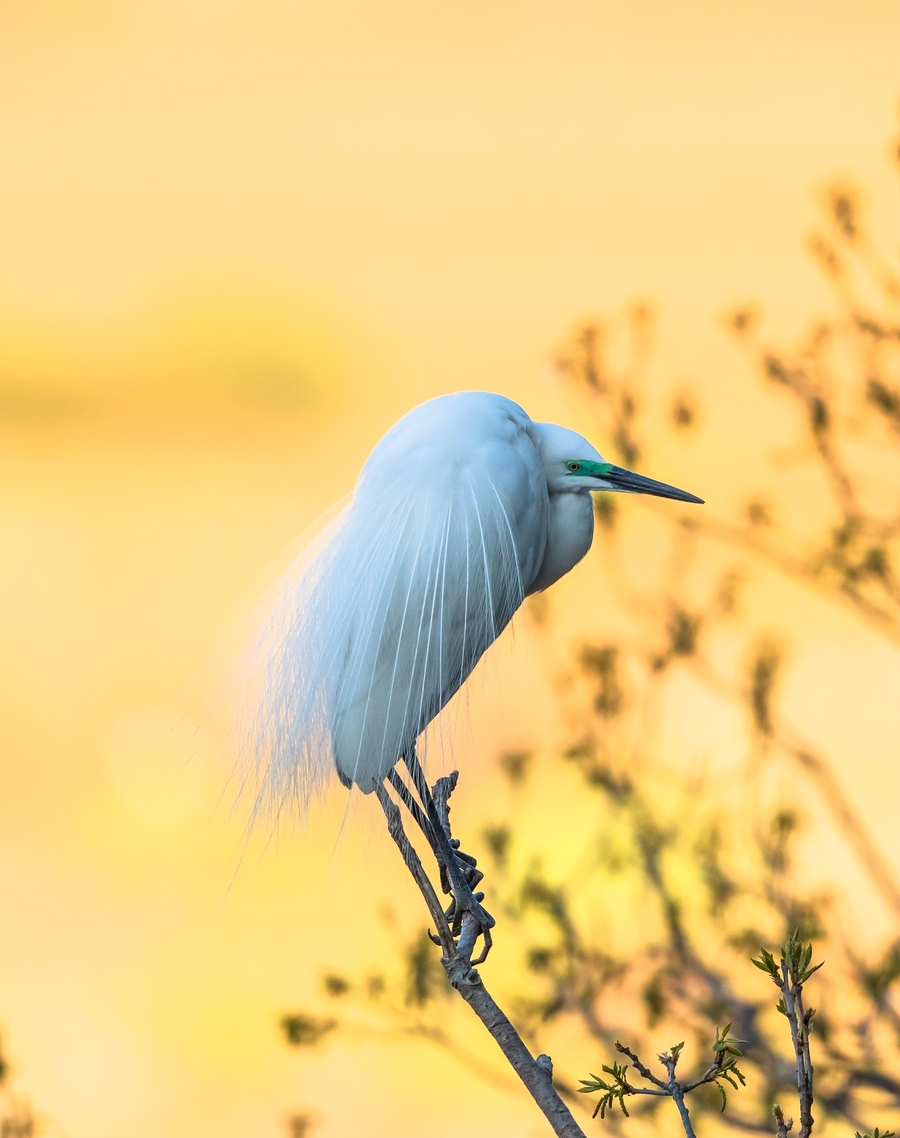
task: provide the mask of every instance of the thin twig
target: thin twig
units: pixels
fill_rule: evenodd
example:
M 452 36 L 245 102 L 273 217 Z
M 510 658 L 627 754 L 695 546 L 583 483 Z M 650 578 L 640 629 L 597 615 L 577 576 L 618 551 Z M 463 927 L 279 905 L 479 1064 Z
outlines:
M 617 1042 L 616 1049 L 621 1053 L 626 1055 L 631 1061 L 636 1070 L 647 1080 L 653 1083 L 657 1086 L 665 1090 L 666 1084 L 652 1073 L 640 1060 L 638 1056 L 628 1047 Z
M 481 929 L 473 912 L 463 912 L 460 937 L 456 940 L 431 883 L 403 828 L 399 809 L 382 785 L 375 791 L 387 819 L 389 832 L 399 849 L 406 865 L 425 901 L 435 925 L 442 950 L 442 964 L 452 985 L 483 1023 L 551 1126 L 557 1138 L 587 1138 L 554 1087 L 552 1079 L 552 1065 L 545 1055 L 537 1062 L 508 1018 L 486 989 L 477 970 L 471 963 L 471 953 Z M 455 771 L 450 779 L 440 779 L 433 792 L 433 800 L 448 848 L 452 854 L 447 801 L 455 786 L 457 776 Z
M 808 1025 L 805 1021 L 802 1000 L 802 986 L 784 956 L 781 960 L 782 988 L 785 1009 L 789 1022 L 792 1041 L 796 1058 L 798 1095 L 800 1103 L 800 1138 L 809 1138 L 813 1127 L 814 1121 L 811 1111 L 813 1100 L 813 1071 L 810 1054 Z
M 756 966 L 767 973 L 781 993 L 778 1010 L 788 1019 L 796 1067 L 796 1078 L 800 1109 L 800 1123 L 799 1138 L 809 1138 L 814 1124 L 812 1109 L 814 1099 L 812 1066 L 809 1042 L 810 1030 L 815 1013 L 814 1009 L 804 1010 L 802 995 L 804 983 L 823 965 L 811 965 L 812 945 L 802 941 L 796 930 L 787 939 L 781 949 L 780 960 L 777 964 L 772 954 L 763 948 L 759 957 L 752 961 Z M 785 1123 L 781 1109 L 776 1105 L 773 1109 L 778 1137 L 783 1138 L 791 1123 Z
M 600 1091 L 601 1095 L 594 1112 L 594 1118 L 599 1113 L 602 1119 L 617 1102 L 624 1115 L 628 1114 L 624 1098 L 637 1095 L 671 1098 L 677 1107 L 686 1138 L 697 1138 L 685 1100 L 687 1094 L 704 1084 L 716 1083 L 722 1096 L 723 1111 L 725 1106 L 724 1082 L 735 1088 L 746 1083 L 736 1063 L 742 1054 L 735 1044 L 742 1042 L 730 1036 L 731 1023 L 723 1031 L 717 1030 L 713 1047 L 714 1061 L 699 1077 L 686 1083 L 676 1079 L 676 1071 L 683 1047 L 683 1041 L 657 1057 L 667 1072 L 667 1079 L 663 1080 L 654 1074 L 631 1048 L 617 1041 L 616 1050 L 627 1057 L 643 1079 L 653 1085 L 649 1087 L 637 1087 L 629 1082 L 627 1067 L 616 1063 L 603 1067 L 604 1073 L 612 1077 L 608 1080 L 592 1074 L 589 1080 L 582 1079 L 581 1092 L 590 1094 Z

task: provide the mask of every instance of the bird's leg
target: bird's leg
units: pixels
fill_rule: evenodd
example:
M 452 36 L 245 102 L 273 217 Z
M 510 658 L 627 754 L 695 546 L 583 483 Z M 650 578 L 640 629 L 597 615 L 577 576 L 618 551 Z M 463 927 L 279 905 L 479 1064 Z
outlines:
M 432 940 L 441 945 L 445 960 L 451 960 L 457 951 L 452 934 L 440 902 L 415 850 L 409 841 L 403 828 L 400 810 L 392 800 L 383 786 L 377 786 L 376 795 L 386 817 L 390 835 L 397 845 L 405 863 L 422 894 L 437 929 L 437 936 L 428 933 Z
M 426 837 L 437 861 L 443 891 L 451 896 L 451 903 L 443 914 L 456 941 L 456 950 L 468 960 L 479 935 L 484 937 L 484 948 L 477 960 L 469 962 L 476 965 L 484 961 L 492 945 L 490 929 L 495 921 L 480 903 L 485 895 L 473 892 L 483 878 L 475 858 L 461 851 L 459 841 L 451 836 L 448 799 L 455 788 L 458 777 L 457 772 L 438 780 L 432 792 L 429 787 L 415 753 L 406 764 L 415 788 L 424 806 L 424 810 L 395 769 L 390 771 L 386 779 Z M 394 812 L 396 807 L 387 799 Z
M 427 817 L 407 786 L 399 776 L 394 767 L 388 774 L 387 780 L 394 789 L 400 799 L 429 841 L 432 845 Z
M 449 797 L 455 789 L 458 781 L 458 772 L 454 771 L 449 775 L 438 779 L 431 791 L 431 795 L 441 827 L 446 837 L 469 887 L 474 890 L 485 875 L 477 867 L 477 860 L 460 849 L 460 841 L 452 836 L 449 818 Z M 451 891 L 445 887 L 444 892 Z
M 459 937 L 458 950 L 468 958 L 479 935 L 484 936 L 484 951 L 475 963 L 482 963 L 491 947 L 490 929 L 495 925 L 494 919 L 481 903 L 484 897 L 483 892 L 473 892 L 484 876 L 477 868 L 476 859 L 460 851 L 458 840 L 452 838 L 449 822 L 448 799 L 454 788 L 458 777 L 457 772 L 436 782 L 433 796 L 413 747 L 404 756 L 405 763 L 424 807 L 429 825 L 427 831 L 423 826 L 441 870 L 442 886 L 453 898 L 445 915 L 450 923 L 454 937 Z
M 395 767 L 387 775 L 387 780 L 397 793 L 399 799 L 405 806 L 424 834 L 437 860 L 443 892 L 449 894 L 451 890 L 443 858 L 439 855 L 438 842 L 433 826 L 419 802 L 397 772 Z M 424 795 L 419 787 L 423 800 L 427 802 L 427 788 Z M 451 839 L 451 846 L 456 841 Z M 445 823 L 445 832 L 447 828 Z
M 451 894 L 451 887 L 447 871 L 443 858 L 439 857 L 437 848 L 438 844 L 433 828 L 420 804 L 396 770 L 392 768 L 386 779 L 418 825 L 428 841 L 437 861 L 442 891 L 446 894 Z M 451 896 L 451 903 L 444 915 L 448 921 L 454 920 L 455 902 Z M 456 927 L 454 936 L 461 935 L 461 927 Z M 454 838 L 450 843 L 454 848 L 460 844 Z

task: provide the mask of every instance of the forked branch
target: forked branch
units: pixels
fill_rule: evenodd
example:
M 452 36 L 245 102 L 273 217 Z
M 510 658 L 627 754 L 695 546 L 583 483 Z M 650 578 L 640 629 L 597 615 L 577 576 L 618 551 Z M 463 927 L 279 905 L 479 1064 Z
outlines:
M 746 1083 L 736 1061 L 743 1055 L 737 1045 L 742 1041 L 730 1037 L 731 1023 L 717 1033 L 712 1047 L 713 1059 L 709 1066 L 695 1078 L 683 1081 L 676 1078 L 676 1070 L 684 1044 L 679 1043 L 657 1057 L 666 1072 L 667 1078 L 663 1079 L 654 1074 L 631 1048 L 617 1041 L 616 1050 L 630 1060 L 632 1066 L 649 1086 L 636 1086 L 629 1081 L 627 1065 L 615 1063 L 602 1068 L 609 1080 L 591 1074 L 590 1080 L 582 1080 L 581 1093 L 602 1092 L 593 1114 L 604 1118 L 608 1110 L 618 1105 L 624 1115 L 628 1116 L 625 1098 L 632 1096 L 670 1097 L 677 1107 L 686 1138 L 696 1138 L 685 1099 L 688 1094 L 705 1084 L 716 1084 L 721 1095 L 723 1112 L 727 1101 L 724 1082 L 735 1088 Z

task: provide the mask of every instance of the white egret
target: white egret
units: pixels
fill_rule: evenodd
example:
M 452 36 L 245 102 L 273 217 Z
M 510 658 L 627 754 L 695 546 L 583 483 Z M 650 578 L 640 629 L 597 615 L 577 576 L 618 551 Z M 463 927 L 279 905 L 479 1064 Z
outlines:
M 259 804 L 278 810 L 290 799 L 305 804 L 335 768 L 342 783 L 383 798 L 386 779 L 418 817 L 443 866 L 449 857 L 448 837 L 441 828 L 415 753 L 416 740 L 460 688 L 528 595 L 543 591 L 571 570 L 587 553 L 593 537 L 592 491 L 639 493 L 698 503 L 699 497 L 608 463 L 586 439 L 563 426 L 534 422 L 518 404 L 497 394 L 471 391 L 431 399 L 403 416 L 377 444 L 359 475 L 352 501 L 319 543 L 284 578 L 259 646 L 263 667 L 247 735 L 247 756 L 259 780 Z M 445 866 L 461 904 L 478 905 L 457 874 L 459 854 Z M 428 815 L 414 804 L 394 768 L 403 758 Z

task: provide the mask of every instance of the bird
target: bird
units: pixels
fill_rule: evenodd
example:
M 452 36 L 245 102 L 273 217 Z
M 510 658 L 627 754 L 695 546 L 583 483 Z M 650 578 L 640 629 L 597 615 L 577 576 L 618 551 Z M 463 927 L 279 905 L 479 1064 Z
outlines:
M 535 421 L 512 399 L 484 391 L 464 391 L 432 398 L 408 411 L 381 438 L 361 469 L 351 501 L 287 570 L 276 588 L 254 646 L 255 671 L 242 730 L 243 776 L 254 785 L 254 809 L 278 812 L 291 802 L 305 809 L 335 771 L 342 785 L 369 794 L 380 790 L 403 757 L 409 766 L 419 737 L 465 683 L 488 648 L 498 639 L 526 598 L 549 588 L 585 558 L 593 539 L 593 492 L 653 495 L 688 503 L 703 503 L 697 496 L 608 462 L 585 437 L 567 427 Z M 345 469 L 348 458 L 339 451 L 329 460 L 333 471 Z

